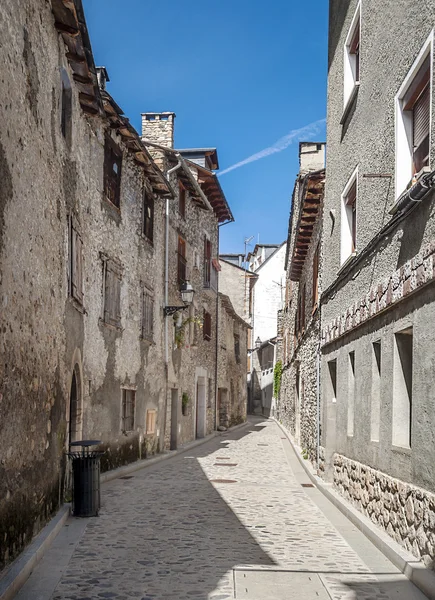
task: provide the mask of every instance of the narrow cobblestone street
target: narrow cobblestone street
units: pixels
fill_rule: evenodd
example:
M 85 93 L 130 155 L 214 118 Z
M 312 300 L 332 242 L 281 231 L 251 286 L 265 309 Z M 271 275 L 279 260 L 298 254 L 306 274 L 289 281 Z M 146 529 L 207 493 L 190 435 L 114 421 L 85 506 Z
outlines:
M 302 487 L 309 481 L 287 440 L 276 423 L 257 419 L 238 431 L 219 436 L 193 450 L 111 482 L 103 486 L 101 515 L 97 518 L 84 520 L 70 518 L 53 545 L 18 596 L 16 600 L 92 600 L 96 599 L 131 600 L 224 600 L 238 598 L 254 599 L 357 600 L 386 599 L 423 600 L 424 596 L 314 487 Z

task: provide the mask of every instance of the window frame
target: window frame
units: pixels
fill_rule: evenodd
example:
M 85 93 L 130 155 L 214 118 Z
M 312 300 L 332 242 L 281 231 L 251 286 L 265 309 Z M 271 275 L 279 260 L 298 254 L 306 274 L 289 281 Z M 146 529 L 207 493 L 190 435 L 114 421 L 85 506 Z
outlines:
M 149 288 L 144 284 L 142 284 L 142 303 L 141 326 L 141 338 L 148 341 L 153 342 L 154 340 L 154 295 L 153 290 Z
M 120 194 L 121 184 L 122 162 L 122 151 L 112 138 L 108 134 L 105 136 L 104 157 L 104 199 L 117 209 L 120 210 Z M 116 173 L 113 168 L 114 163 L 118 165 L 118 169 Z
M 411 99 L 407 96 L 415 83 L 425 62 L 429 58 L 429 128 L 428 143 L 429 151 L 428 164 L 430 164 L 431 131 L 432 125 L 433 61 L 434 30 L 432 30 L 422 47 L 402 83 L 395 97 L 395 196 L 397 200 L 407 188 L 415 175 L 414 168 L 413 127 L 413 111 L 409 109 Z M 414 105 L 421 95 L 421 92 L 412 104 Z
M 136 419 L 136 389 L 127 387 L 121 387 L 121 431 L 124 433 L 131 433 L 135 431 Z M 127 416 L 126 412 L 127 404 L 127 396 L 131 394 L 132 396 L 132 401 L 129 406 L 132 406 L 132 413 Z M 132 420 L 126 424 L 126 419 Z
M 203 339 L 207 341 L 211 341 L 212 337 L 212 330 L 211 313 L 210 313 L 204 309 L 203 314 Z
M 76 218 L 71 213 L 68 216 L 68 295 L 75 300 L 78 304 L 83 305 L 83 243 Z
M 156 431 L 157 409 L 147 409 L 146 414 L 146 421 L 145 426 L 146 424 L 145 433 L 147 435 L 153 435 L 157 432 Z
M 204 242 L 203 265 L 203 285 L 206 289 L 211 287 L 211 280 L 212 258 L 212 244 L 210 240 L 207 235 L 204 235 Z
M 177 255 L 177 278 L 179 286 L 183 285 L 187 279 L 187 271 L 186 248 L 186 241 L 184 237 L 180 234 L 178 234 Z
M 343 81 L 343 112 L 344 114 L 355 96 L 355 90 L 360 86 L 361 63 L 360 51 L 361 43 L 361 1 L 359 1 L 355 10 L 347 36 L 344 45 Z M 356 45 L 355 41 L 355 35 L 358 31 L 358 40 Z M 354 51 L 358 49 L 357 53 Z
M 178 211 L 181 217 L 185 219 L 186 211 L 186 189 L 184 185 L 181 181 L 182 180 L 178 179 Z
M 359 192 L 359 188 L 358 167 L 356 167 L 349 179 L 341 195 L 341 222 L 340 245 L 340 265 L 341 267 L 352 257 L 356 255 L 357 251 L 357 211 Z M 355 195 L 352 203 L 349 199 L 349 193 L 352 189 L 355 185 Z
M 103 301 L 101 321 L 107 325 L 114 327 L 117 329 L 121 329 L 121 297 L 122 275 L 122 267 L 118 262 L 103 255 L 102 254 L 103 268 L 103 283 L 102 287 L 103 291 Z M 114 293 L 116 297 L 114 299 L 108 292 L 109 282 L 110 278 L 112 282 L 116 281 L 116 285 L 117 289 Z
M 312 269 L 312 281 L 313 285 L 312 290 L 312 313 L 314 313 L 318 306 L 319 296 L 319 272 L 320 250 L 320 242 L 318 242 L 313 256 Z
M 142 234 L 152 245 L 154 240 L 153 238 L 154 234 L 154 216 L 155 200 L 153 194 L 149 193 L 145 187 L 143 195 L 143 201 L 142 208 L 143 206 L 142 217 Z M 146 215 L 149 209 L 150 214 Z

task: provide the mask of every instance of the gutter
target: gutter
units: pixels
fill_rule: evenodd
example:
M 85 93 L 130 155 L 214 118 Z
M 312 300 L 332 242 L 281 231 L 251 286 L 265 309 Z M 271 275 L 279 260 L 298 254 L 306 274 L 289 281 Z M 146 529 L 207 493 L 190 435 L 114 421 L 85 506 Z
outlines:
M 417 207 L 420 202 L 424 200 L 428 193 L 435 188 L 435 170 L 424 175 L 408 190 L 401 196 L 389 211 L 393 216 L 392 218 L 365 247 L 361 252 L 356 254 L 353 261 L 352 259 L 339 275 L 322 294 L 320 299 L 321 303 L 328 299 L 338 285 L 348 274 L 352 268 L 359 264 L 378 242 L 382 238 L 388 234 L 393 229 L 412 211 Z

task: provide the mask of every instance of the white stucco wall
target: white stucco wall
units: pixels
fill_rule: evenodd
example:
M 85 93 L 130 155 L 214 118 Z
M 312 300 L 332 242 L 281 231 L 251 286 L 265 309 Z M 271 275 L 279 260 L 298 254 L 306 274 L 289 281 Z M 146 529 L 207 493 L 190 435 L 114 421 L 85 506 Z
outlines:
M 285 274 L 284 265 L 286 246 L 284 243 L 272 256 L 254 272 L 258 275 L 258 279 L 254 286 L 253 335 L 253 341 L 259 337 L 263 341 L 277 336 L 277 311 L 281 308 L 284 297 L 285 285 Z

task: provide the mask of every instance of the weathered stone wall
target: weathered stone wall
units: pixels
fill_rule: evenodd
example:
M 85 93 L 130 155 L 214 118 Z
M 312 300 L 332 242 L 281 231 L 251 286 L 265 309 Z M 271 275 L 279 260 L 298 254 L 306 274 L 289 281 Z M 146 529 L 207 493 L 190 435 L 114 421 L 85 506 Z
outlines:
M 247 363 L 247 325 L 232 312 L 228 297 L 223 297 L 219 293 L 219 338 L 218 361 L 218 388 L 220 392 L 221 404 L 219 414 L 219 424 L 228 427 L 246 421 L 247 405 L 247 387 L 246 383 Z M 239 360 L 236 360 L 234 335 L 239 335 Z
M 193 326 L 186 327 L 184 340 L 180 349 L 175 343 L 175 336 L 169 350 L 169 368 L 168 375 L 169 387 L 179 390 L 180 400 L 183 393 L 187 394 L 189 398 L 187 413 L 181 419 L 178 442 L 182 444 L 197 437 L 197 383 L 199 377 L 201 383 L 206 379 L 206 433 L 210 433 L 215 429 L 216 397 L 216 371 L 217 349 L 216 329 L 217 307 L 217 289 L 204 287 L 204 235 L 208 236 L 212 245 L 212 256 L 216 258 L 218 254 L 218 223 L 214 212 L 200 209 L 187 193 L 186 202 L 185 217 L 181 216 L 178 209 L 178 195 L 177 172 L 171 176 L 172 189 L 177 190 L 177 196 L 170 201 L 169 273 L 169 305 L 181 305 L 181 298 L 177 281 L 177 266 L 178 234 L 182 235 L 186 242 L 187 273 L 195 293 L 193 303 L 190 312 L 184 311 L 181 317 L 181 323 L 190 316 L 203 320 L 204 309 L 211 314 L 211 340 L 204 339 L 202 328 Z M 169 338 L 175 334 L 175 325 L 173 320 L 169 319 Z M 171 427 L 168 422 L 167 431 Z
M 394 478 L 380 471 L 336 453 L 334 457 L 334 485 L 343 496 L 353 504 L 376 524 L 382 528 L 394 539 L 417 557 L 422 559 L 427 567 L 433 568 L 435 557 L 435 495 L 423 489 Z
M 219 277 L 219 291 L 228 296 L 237 314 L 249 322 L 249 274 L 245 275 L 245 270 L 238 266 L 221 259 L 221 271 Z

